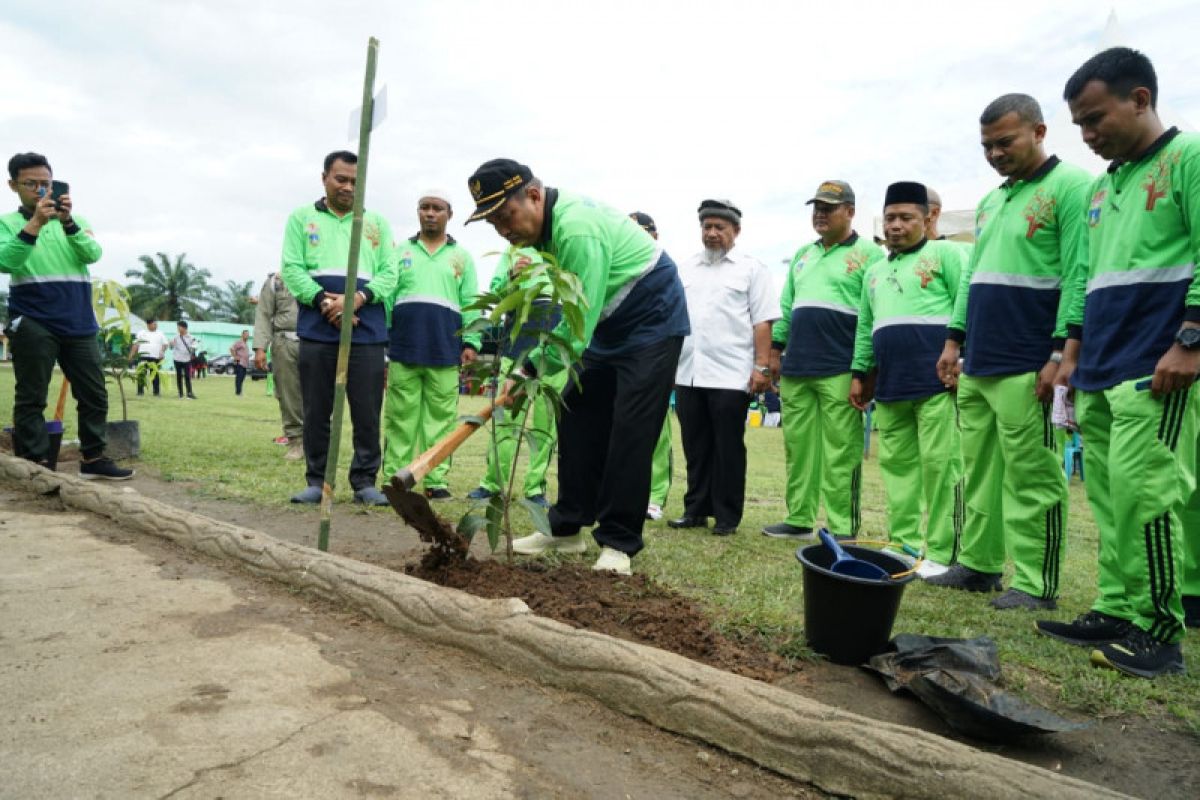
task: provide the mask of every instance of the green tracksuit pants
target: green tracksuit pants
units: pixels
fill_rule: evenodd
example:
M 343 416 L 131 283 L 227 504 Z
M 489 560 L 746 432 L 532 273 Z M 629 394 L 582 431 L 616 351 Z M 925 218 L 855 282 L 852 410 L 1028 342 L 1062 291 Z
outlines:
M 1181 593 L 1184 596 L 1200 597 L 1200 463 L 1196 470 L 1198 486 L 1192 493 L 1190 498 L 1181 514 L 1184 532 L 1184 543 L 1185 557 Z M 1197 457 L 1200 458 L 1200 443 L 1197 447 Z
M 672 452 L 671 415 L 668 413 L 654 451 L 651 472 L 651 480 L 650 503 L 665 508 L 671 483 L 673 462 Z
M 801 527 L 814 527 L 820 503 L 824 502 L 827 525 L 831 532 L 844 536 L 857 536 L 860 522 L 861 465 L 863 454 L 863 415 L 849 403 L 850 372 L 828 377 L 781 377 L 782 423 L 787 471 L 786 499 L 788 524 Z
M 1067 488 L 1059 445 L 1059 435 L 1051 423 L 1049 406 L 1040 402 L 1034 392 L 1037 374 L 1032 372 L 1017 375 L 993 377 L 961 376 L 958 389 L 958 405 L 964 463 L 966 513 L 958 562 L 972 569 L 992 573 L 1002 573 L 1007 555 L 1014 563 L 1012 587 L 1038 598 L 1053 599 L 1059 595 L 1059 579 L 1066 542 Z
M 957 551 L 963 516 L 962 478 L 963 466 L 954 395 L 944 392 L 925 398 L 887 403 L 877 402 L 873 418 L 879 437 L 879 463 L 886 490 L 890 540 L 897 545 L 907 545 L 917 551 L 924 550 L 926 559 L 945 565 L 952 563 Z M 923 513 L 928 510 L 925 538 L 921 533 Z
M 457 414 L 459 368 L 455 366 L 431 367 L 389 362 L 383 421 L 385 443 L 383 459 L 384 475 L 388 479 L 417 456 L 453 431 Z M 447 477 L 452 460 L 448 459 L 425 476 L 424 485 L 427 489 L 448 488 Z
M 528 455 L 528 463 L 522 487 L 524 497 L 530 497 L 547 494 L 546 474 L 557 442 L 557 424 L 552 407 L 546 400 L 535 405 L 529 412 L 527 424 L 531 437 L 537 441 L 537 448 L 531 448 L 527 439 L 521 450 Z M 506 409 L 496 409 L 497 422 L 495 448 L 489 442 L 486 472 L 480 483 L 481 487 L 494 494 L 507 490 L 518 439 L 515 427 L 526 417 L 524 411 L 512 416 Z M 561 392 L 569 376 L 565 370 L 546 378 L 546 383 Z M 503 357 L 499 375 L 509 375 L 513 370 L 513 361 Z M 490 430 L 479 433 L 490 435 Z
M 1197 409 L 1194 389 L 1155 398 L 1148 391 L 1148 379 L 1127 381 L 1102 391 L 1076 393 L 1077 415 L 1084 444 L 1085 488 L 1099 531 L 1099 596 L 1092 609 L 1131 622 L 1162 642 L 1177 642 L 1184 636 L 1181 588 L 1185 557 L 1183 511 L 1196 486 L 1196 457 Z

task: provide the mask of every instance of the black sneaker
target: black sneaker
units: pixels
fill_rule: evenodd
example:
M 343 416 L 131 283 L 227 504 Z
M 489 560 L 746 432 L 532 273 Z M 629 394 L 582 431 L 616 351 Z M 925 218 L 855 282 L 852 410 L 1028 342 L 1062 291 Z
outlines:
M 775 524 L 762 527 L 762 533 L 768 537 L 798 540 L 814 540 L 816 537 L 813 529 L 809 527 L 795 526 L 785 522 Z
M 999 596 L 990 601 L 989 605 L 998 610 L 1024 609 L 1029 610 L 1053 610 L 1057 608 L 1056 600 L 1036 597 L 1024 591 L 1014 588 L 1010 588 Z
M 432 500 L 443 500 L 452 498 L 452 494 L 446 488 L 433 488 L 431 489 L 426 489 L 424 493 L 426 498 Z
M 1182 601 L 1185 617 L 1185 626 L 1191 628 L 1200 628 L 1200 596 L 1190 595 L 1183 595 Z
M 467 493 L 466 498 L 470 500 L 486 500 L 491 498 L 494 493 L 481 486 L 480 486 Z
M 1111 668 L 1126 674 L 1149 679 L 1165 675 L 1186 673 L 1181 647 L 1178 643 L 1172 644 L 1160 641 L 1136 626 L 1130 625 L 1128 634 L 1119 641 L 1107 643 L 1092 651 L 1090 659 L 1094 666 Z
M 85 480 L 100 480 L 121 481 L 131 479 L 134 475 L 134 470 L 119 467 L 113 460 L 107 457 L 101 457 L 91 461 L 81 461 L 79 471 L 80 477 Z
M 1042 620 L 1036 622 L 1036 628 L 1038 632 L 1067 643 L 1082 646 L 1096 646 L 1121 640 L 1127 635 L 1132 626 L 1128 621 L 1101 613 L 1092 609 L 1069 622 Z
M 1001 573 L 980 572 L 960 564 L 954 564 L 943 574 L 925 579 L 926 584 L 974 592 L 988 593 L 1001 590 Z

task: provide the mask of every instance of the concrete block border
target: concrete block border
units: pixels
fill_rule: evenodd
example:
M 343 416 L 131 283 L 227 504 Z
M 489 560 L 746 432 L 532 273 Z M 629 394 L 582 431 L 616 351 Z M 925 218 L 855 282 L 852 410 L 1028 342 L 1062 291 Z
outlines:
M 742 756 L 772 770 L 836 794 L 867 798 L 1085 798 L 1124 797 L 1108 789 L 975 749 L 940 736 L 851 714 L 761 682 L 730 674 L 668 652 L 568 626 L 533 614 L 520 599 L 487 600 L 357 561 L 274 539 L 267 535 L 171 507 L 115 485 L 100 485 L 43 469 L 26 461 L 0 454 L 0 479 L 27 491 L 43 493 L 56 491 L 68 506 L 105 516 L 128 530 L 149 534 L 236 564 L 260 576 L 349 605 L 409 635 L 464 650 L 493 663 L 563 689 L 584 693 L 616 710 Z

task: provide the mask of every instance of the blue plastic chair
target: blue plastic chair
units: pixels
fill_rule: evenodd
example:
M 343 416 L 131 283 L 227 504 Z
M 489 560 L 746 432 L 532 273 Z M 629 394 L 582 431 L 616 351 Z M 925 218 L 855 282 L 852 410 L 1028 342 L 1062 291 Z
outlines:
M 1064 456 L 1064 471 L 1068 482 L 1073 472 L 1077 472 L 1081 481 L 1085 480 L 1084 476 L 1083 455 L 1083 444 L 1078 432 L 1073 432 L 1066 442 L 1063 450 Z

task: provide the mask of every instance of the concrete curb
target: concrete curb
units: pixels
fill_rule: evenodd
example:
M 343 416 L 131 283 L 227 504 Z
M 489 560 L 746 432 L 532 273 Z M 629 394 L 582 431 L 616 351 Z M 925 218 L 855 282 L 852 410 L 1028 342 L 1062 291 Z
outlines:
M 29 462 L 0 454 L 0 479 L 38 493 L 57 491 L 66 505 L 108 517 L 127 529 L 154 535 L 218 558 L 230 560 L 261 576 L 350 605 L 412 636 L 464 650 L 503 667 L 558 687 L 586 694 L 616 710 L 735 753 L 775 771 L 833 793 L 868 798 L 1083 798 L 1124 797 L 1107 789 L 975 749 L 932 734 L 849 714 L 768 684 L 727 673 L 657 649 L 574 628 L 534 615 L 520 599 L 486 600 L 378 567 L 278 540 L 264 534 L 180 510 L 137 494 L 44 470 Z

